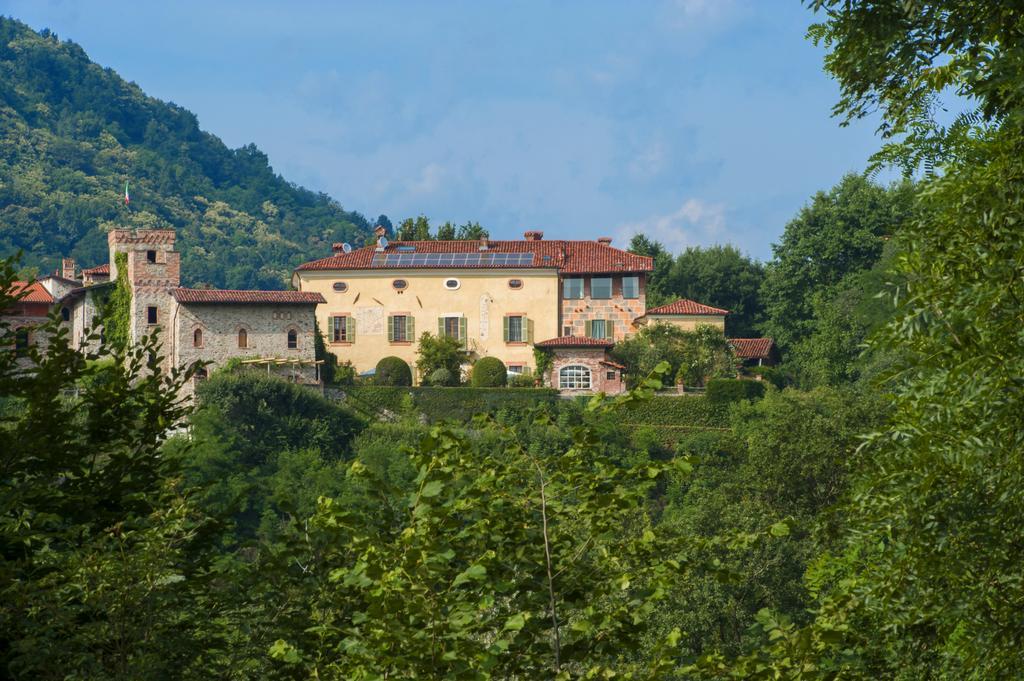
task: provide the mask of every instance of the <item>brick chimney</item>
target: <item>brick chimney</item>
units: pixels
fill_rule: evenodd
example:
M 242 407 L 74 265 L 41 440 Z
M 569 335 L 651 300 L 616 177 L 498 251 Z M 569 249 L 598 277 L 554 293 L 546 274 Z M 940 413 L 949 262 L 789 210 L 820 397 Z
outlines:
M 543 239 L 543 231 L 538 231 L 531 230 L 525 232 L 524 235 L 525 240 L 532 241 L 538 241 Z
M 609 246 L 612 242 L 612 237 L 599 237 L 596 241 L 600 244 L 605 246 Z
M 63 258 L 61 266 L 61 276 L 66 279 L 75 280 L 75 274 L 76 264 L 74 258 Z
M 488 237 L 484 237 L 479 240 L 479 251 L 487 251 L 490 246 L 490 241 Z

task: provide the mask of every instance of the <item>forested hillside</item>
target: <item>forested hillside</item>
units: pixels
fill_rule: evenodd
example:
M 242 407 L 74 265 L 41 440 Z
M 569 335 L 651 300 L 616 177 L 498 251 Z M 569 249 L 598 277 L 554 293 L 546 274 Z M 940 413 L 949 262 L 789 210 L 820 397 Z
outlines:
M 113 226 L 172 227 L 178 230 L 184 283 L 234 288 L 282 288 L 294 264 L 325 253 L 333 241 L 358 241 L 372 227 L 361 214 L 347 211 L 330 197 L 298 187 L 274 173 L 266 155 L 252 144 L 232 150 L 214 135 L 200 129 L 196 115 L 179 106 L 148 97 L 139 87 L 91 61 L 81 47 L 45 31 L 40 34 L 16 20 L 0 17 L 0 255 L 24 250 L 23 264 L 45 271 L 54 269 L 61 255 L 72 254 L 86 267 L 106 262 L 105 230 Z M 126 208 L 122 197 L 126 181 L 130 183 L 131 205 Z

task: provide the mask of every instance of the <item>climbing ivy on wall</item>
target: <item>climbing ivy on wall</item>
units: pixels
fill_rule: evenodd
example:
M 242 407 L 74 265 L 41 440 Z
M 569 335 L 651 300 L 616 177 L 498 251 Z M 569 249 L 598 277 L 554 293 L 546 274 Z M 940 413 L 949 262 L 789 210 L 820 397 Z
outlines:
M 128 279 L 127 255 L 123 253 L 116 253 L 115 258 L 117 273 L 115 288 L 105 303 L 102 313 L 105 339 L 113 348 L 127 348 L 130 340 L 130 311 L 132 296 L 131 285 Z

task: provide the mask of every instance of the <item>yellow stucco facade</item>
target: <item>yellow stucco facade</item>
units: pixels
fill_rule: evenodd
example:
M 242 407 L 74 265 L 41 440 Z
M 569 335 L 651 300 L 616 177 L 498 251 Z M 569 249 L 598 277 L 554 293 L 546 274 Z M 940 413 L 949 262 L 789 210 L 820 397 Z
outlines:
M 340 362 L 351 361 L 357 372 L 371 371 L 382 357 L 394 355 L 415 366 L 419 336 L 426 331 L 435 335 L 443 329 L 449 335 L 460 334 L 473 359 L 486 356 L 497 357 L 508 366 L 535 369 L 532 342 L 559 336 L 559 281 L 556 269 L 531 268 L 527 269 L 482 269 L 438 270 L 416 269 L 297 271 L 294 280 L 299 290 L 321 293 L 328 303 L 317 306 L 316 317 L 329 351 L 335 353 Z M 519 317 L 512 323 L 511 340 L 506 342 L 506 317 Z

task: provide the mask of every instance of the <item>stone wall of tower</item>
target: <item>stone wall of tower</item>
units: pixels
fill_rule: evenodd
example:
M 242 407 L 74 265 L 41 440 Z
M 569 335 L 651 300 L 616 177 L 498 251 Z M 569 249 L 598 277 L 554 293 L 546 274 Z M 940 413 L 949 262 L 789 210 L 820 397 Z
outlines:
M 180 254 L 174 250 L 175 230 L 141 230 L 115 229 L 108 234 L 111 280 L 116 281 L 118 274 L 117 254 L 122 253 L 126 255 L 127 277 L 132 289 L 132 302 L 129 315 L 130 340 L 134 344 L 140 343 L 143 337 L 158 334 L 164 346 L 162 353 L 165 358 L 163 370 L 168 372 L 170 365 L 172 335 L 170 331 L 175 304 L 169 290 L 180 285 Z M 149 308 L 156 308 L 155 323 L 150 320 Z

